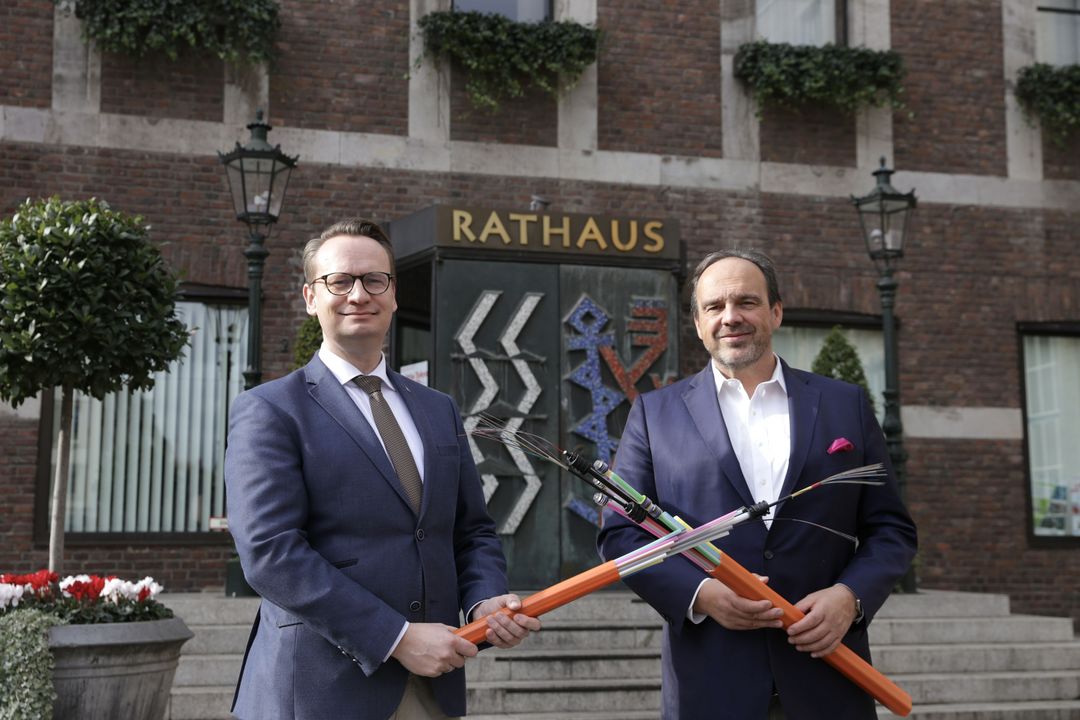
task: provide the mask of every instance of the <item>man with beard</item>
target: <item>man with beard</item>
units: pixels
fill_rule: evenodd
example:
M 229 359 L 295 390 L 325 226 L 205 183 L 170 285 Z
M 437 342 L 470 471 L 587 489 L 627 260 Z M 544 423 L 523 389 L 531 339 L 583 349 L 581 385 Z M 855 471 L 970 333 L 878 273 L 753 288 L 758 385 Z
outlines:
M 884 486 L 839 485 L 777 506 L 761 523 L 738 528 L 716 545 L 804 612 L 805 618 L 783 630 L 780 610 L 767 601 L 745 599 L 680 558 L 627 578 L 627 584 L 664 616 L 662 713 L 665 720 L 780 718 L 875 719 L 874 700 L 820 659 L 842 643 L 869 661 L 867 626 L 909 564 L 916 550 L 916 529 L 900 500 L 881 431 L 862 388 L 791 368 L 773 353 L 771 337 L 782 321 L 783 308 L 773 262 L 761 252 L 727 249 L 707 255 L 696 268 L 691 283 L 691 305 L 697 332 L 713 361 L 697 375 L 639 397 L 631 410 L 614 463 L 617 474 L 672 513 L 695 525 L 756 501 L 772 501 L 838 472 L 881 461 L 890 471 Z M 644 531 L 608 510 L 598 542 L 603 557 L 615 558 L 651 540 Z M 857 542 L 823 530 L 814 524 L 857 538 Z

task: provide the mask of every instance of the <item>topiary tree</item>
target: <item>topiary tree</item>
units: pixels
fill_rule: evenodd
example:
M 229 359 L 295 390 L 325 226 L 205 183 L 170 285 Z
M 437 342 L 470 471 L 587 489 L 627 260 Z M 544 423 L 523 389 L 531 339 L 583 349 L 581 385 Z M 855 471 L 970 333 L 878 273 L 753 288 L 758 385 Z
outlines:
M 834 326 L 826 336 L 822 347 L 810 368 L 814 373 L 855 384 L 864 389 L 870 402 L 872 410 L 876 413 L 876 404 L 869 390 L 864 370 L 856 349 L 847 339 L 839 326 Z
M 323 341 L 323 337 L 318 317 L 308 315 L 297 330 L 292 369 L 297 369 L 304 366 L 311 361 L 312 357 L 319 349 Z
M 157 247 L 150 242 L 141 218 L 115 211 L 100 200 L 63 201 L 57 197 L 24 203 L 10 219 L 0 220 L 0 399 L 16 406 L 44 390 L 60 387 L 62 401 L 50 522 L 49 569 L 61 574 L 73 399 L 76 390 L 99 399 L 122 388 L 143 389 L 153 387 L 154 373 L 165 370 L 170 362 L 180 357 L 189 335 L 183 323 L 174 315 L 178 281 L 165 264 Z

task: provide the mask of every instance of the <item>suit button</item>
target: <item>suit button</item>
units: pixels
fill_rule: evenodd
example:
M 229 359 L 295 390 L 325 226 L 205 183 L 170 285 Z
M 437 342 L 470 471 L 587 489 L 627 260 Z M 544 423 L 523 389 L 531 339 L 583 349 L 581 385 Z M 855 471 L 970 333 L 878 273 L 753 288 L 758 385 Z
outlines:
M 410 610 L 414 612 L 419 612 L 422 607 L 421 601 L 414 601 L 410 603 Z
M 422 529 L 417 529 L 415 534 L 416 538 L 420 541 L 424 540 L 425 536 L 425 531 L 421 528 Z
M 764 557 L 766 560 L 770 560 L 774 558 L 774 553 L 770 550 L 765 550 L 764 553 Z

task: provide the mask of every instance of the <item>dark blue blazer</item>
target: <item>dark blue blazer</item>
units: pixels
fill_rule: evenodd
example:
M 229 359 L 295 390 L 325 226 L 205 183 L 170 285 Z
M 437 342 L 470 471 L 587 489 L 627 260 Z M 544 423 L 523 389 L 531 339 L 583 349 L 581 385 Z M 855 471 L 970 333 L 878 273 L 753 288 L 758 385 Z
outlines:
M 242 670 L 234 712 L 251 720 L 351 718 L 382 720 L 396 710 L 409 673 L 395 659 L 384 661 L 405 621 L 459 624 L 459 610 L 506 591 L 505 562 L 456 407 L 450 397 L 389 371 L 389 376 L 408 407 L 425 447 L 424 493 L 419 518 L 412 511 L 391 464 L 372 429 L 336 378 L 316 356 L 305 368 L 241 394 L 232 404 L 225 466 L 229 523 L 248 582 L 264 598 Z M 432 680 L 433 691 L 446 715 L 465 713 L 465 677 L 461 669 Z
M 704 574 L 681 557 L 629 577 L 626 583 L 664 616 L 663 669 L 663 717 L 667 720 L 754 720 L 765 717 L 775 685 L 789 720 L 863 718 L 871 720 L 876 716 L 872 699 L 823 661 L 793 649 L 784 630 L 729 631 L 710 619 L 695 625 L 685 615 Z M 866 619 L 852 626 L 843 642 L 869 661 L 867 625 L 909 565 L 916 548 L 916 530 L 898 495 L 890 467 L 890 483 L 881 487 L 842 485 L 822 488 L 780 505 L 770 530 L 760 522 L 739 527 L 715 544 L 750 571 L 769 576 L 769 585 L 793 604 L 810 593 L 842 581 L 861 598 Z M 632 408 L 617 453 L 615 468 L 620 476 L 669 511 L 695 526 L 753 501 L 721 416 L 712 369 L 708 367 L 693 377 L 640 396 Z M 840 471 L 875 462 L 888 463 L 884 437 L 861 388 L 854 386 L 783 366 L 789 401 L 792 445 L 788 471 L 781 496 Z M 608 510 L 598 541 L 601 554 L 609 560 L 643 544 L 648 539 L 642 530 Z M 812 526 L 784 518 L 807 520 L 860 538 L 857 550 L 852 542 Z M 830 444 L 842 437 L 854 444 L 853 451 L 827 454 Z

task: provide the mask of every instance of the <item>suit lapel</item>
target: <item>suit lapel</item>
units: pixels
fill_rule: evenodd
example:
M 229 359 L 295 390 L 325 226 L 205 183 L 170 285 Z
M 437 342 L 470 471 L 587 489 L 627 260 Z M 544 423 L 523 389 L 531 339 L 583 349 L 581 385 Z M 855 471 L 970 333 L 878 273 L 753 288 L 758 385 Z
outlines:
M 304 369 L 309 392 L 311 396 L 344 430 L 364 453 L 383 477 L 394 489 L 408 506 L 408 500 L 392 465 L 376 434 L 341 384 L 317 356 Z
M 752 505 L 754 501 L 751 495 L 729 437 L 720 409 L 711 365 L 707 365 L 690 383 L 683 395 L 684 402 L 696 428 L 707 446 L 716 456 L 723 475 L 746 505 Z
M 795 374 L 785 362 L 781 360 L 787 390 L 791 441 L 791 449 L 787 474 L 779 497 L 783 497 L 793 492 L 797 480 L 802 473 L 810 447 L 810 442 L 818 414 L 820 399 L 820 391 L 812 387 L 801 377 Z M 776 514 L 781 510 L 782 505 L 776 509 Z

